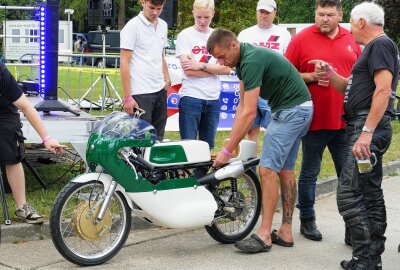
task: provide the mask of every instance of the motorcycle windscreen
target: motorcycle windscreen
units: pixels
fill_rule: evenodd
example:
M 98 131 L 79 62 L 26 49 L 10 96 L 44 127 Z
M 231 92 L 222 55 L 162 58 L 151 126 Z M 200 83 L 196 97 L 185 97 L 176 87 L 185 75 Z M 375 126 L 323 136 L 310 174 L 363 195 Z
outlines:
M 96 125 L 92 132 L 92 133 L 108 135 L 106 136 L 112 138 L 138 139 L 155 140 L 157 139 L 156 130 L 153 126 L 144 120 L 128 114 L 124 112 L 113 112 Z

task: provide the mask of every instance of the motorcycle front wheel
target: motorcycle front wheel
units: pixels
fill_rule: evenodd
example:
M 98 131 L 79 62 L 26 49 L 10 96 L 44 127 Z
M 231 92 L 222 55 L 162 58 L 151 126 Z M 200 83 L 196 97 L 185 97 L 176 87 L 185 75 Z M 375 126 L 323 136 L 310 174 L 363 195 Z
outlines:
M 211 225 L 205 227 L 206 230 L 213 239 L 224 244 L 229 244 L 244 239 L 253 229 L 259 217 L 261 208 L 261 186 L 257 176 L 253 171 L 249 169 L 240 178 L 234 179 L 227 179 L 219 182 L 219 184 L 210 188 L 211 193 L 212 192 L 219 202 L 219 207 L 216 217 Z M 236 190 L 236 196 L 233 194 Z
M 119 252 L 126 241 L 131 227 L 131 211 L 123 195 L 117 192 L 114 193 L 105 212 L 104 217 L 100 222 L 96 221 L 100 209 L 106 192 L 102 183 L 94 180 L 83 183 L 79 183 L 71 182 L 62 189 L 58 195 L 52 208 L 50 216 L 50 230 L 52 240 L 56 248 L 62 256 L 71 262 L 83 266 L 91 266 L 100 264 L 106 262 Z

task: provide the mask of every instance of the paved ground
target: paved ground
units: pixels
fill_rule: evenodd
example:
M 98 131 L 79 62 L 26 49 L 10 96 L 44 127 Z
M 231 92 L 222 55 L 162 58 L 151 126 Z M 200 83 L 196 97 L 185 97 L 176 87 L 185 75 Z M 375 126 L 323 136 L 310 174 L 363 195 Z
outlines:
M 155 229 L 135 231 L 131 233 L 125 246 L 112 260 L 100 266 L 93 267 L 93 269 L 203 269 L 252 269 L 287 270 L 298 269 L 302 270 L 339 269 L 339 260 L 351 258 L 351 248 L 343 244 L 344 228 L 343 222 L 337 211 L 335 195 L 331 195 L 317 201 L 318 225 L 324 236 L 322 242 L 309 241 L 302 237 L 298 231 L 299 226 L 298 211 L 295 212 L 294 227 L 295 246 L 291 248 L 285 248 L 278 246 L 273 246 L 271 252 L 253 255 L 244 254 L 237 252 L 233 245 L 223 245 L 216 242 L 202 229 L 184 231 L 180 230 Z M 0 269 L 72 269 L 78 268 L 61 257 L 53 246 L 51 240 L 37 241 L 1 244 L 0 249 Z M 383 270 L 400 270 L 400 254 L 397 250 L 400 240 L 400 201 L 398 196 L 400 189 L 400 176 L 387 178 L 383 184 L 387 208 L 388 220 L 386 250 L 383 257 Z M 277 213 L 274 220 L 274 225 L 278 226 L 282 214 Z

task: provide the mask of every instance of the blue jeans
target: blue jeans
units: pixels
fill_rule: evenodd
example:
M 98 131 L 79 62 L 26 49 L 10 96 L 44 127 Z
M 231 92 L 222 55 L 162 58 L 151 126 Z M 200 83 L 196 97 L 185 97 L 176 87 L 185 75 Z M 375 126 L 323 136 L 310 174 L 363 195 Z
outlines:
M 220 109 L 220 103 L 219 99 L 215 100 L 204 100 L 185 96 L 180 98 L 179 107 L 179 126 L 181 139 L 197 139 L 204 141 L 208 143 L 210 148 L 214 148 L 214 142 L 217 129 L 219 121 Z
M 271 109 L 268 104 L 267 100 L 264 99 L 260 97 L 258 99 L 257 113 L 256 117 L 253 122 L 250 128 L 251 129 L 252 129 L 259 126 L 260 127 L 264 127 L 262 128 L 266 129 L 271 120 Z
M 300 210 L 300 218 L 306 218 L 315 216 L 315 212 L 314 208 L 316 187 L 316 182 L 320 171 L 322 159 L 325 148 L 328 147 L 335 165 L 337 177 L 339 177 L 344 164 L 346 152 L 346 139 L 344 130 L 320 130 L 316 131 L 310 131 L 302 138 L 302 155 L 303 153 L 301 172 L 298 181 L 298 203 L 296 207 Z

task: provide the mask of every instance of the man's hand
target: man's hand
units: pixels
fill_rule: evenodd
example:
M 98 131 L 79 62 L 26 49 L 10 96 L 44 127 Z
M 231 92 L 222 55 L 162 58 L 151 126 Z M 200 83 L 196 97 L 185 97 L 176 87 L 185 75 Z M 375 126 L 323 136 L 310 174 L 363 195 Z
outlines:
M 51 137 L 50 138 L 46 140 L 44 144 L 46 148 L 46 149 L 55 154 L 63 154 L 64 150 L 67 146 L 59 144 L 59 143 L 55 138 Z
M 370 146 L 372 139 L 373 135 L 369 133 L 365 132 L 361 132 L 360 136 L 359 137 L 353 146 L 352 151 L 354 155 L 357 159 L 362 159 L 369 158 L 371 155 Z
M 315 78 L 315 81 L 322 80 L 326 79 L 329 73 L 332 69 L 332 67 L 326 62 L 322 60 L 312 60 L 307 63 L 312 64 L 316 65 L 315 66 L 315 69 L 313 73 L 313 77 Z
M 128 99 L 124 99 L 124 108 L 125 112 L 129 114 L 133 114 L 135 110 L 135 109 L 139 107 L 136 101 L 132 98 L 126 98 Z
M 212 166 L 215 167 L 220 167 L 228 162 L 230 158 L 231 157 L 222 151 L 220 151 L 217 156 Z

